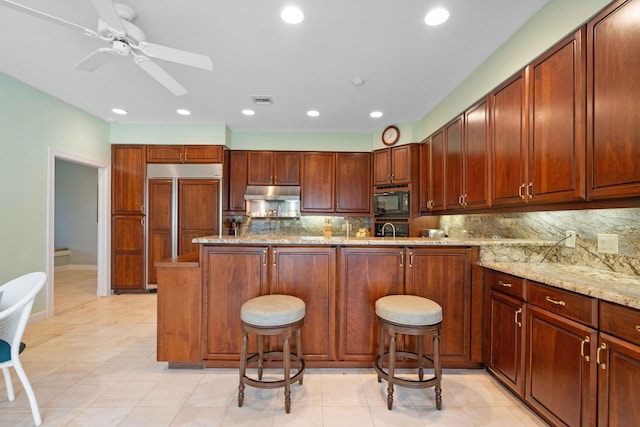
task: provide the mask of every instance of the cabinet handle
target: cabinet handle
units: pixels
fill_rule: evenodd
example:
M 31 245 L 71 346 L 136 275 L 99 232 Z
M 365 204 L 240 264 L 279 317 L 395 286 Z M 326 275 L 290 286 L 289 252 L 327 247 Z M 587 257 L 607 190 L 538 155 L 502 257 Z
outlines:
M 143 203 L 140 208 L 140 210 L 143 214 L 145 210 L 145 208 L 144 210 L 145 206 Z
M 144 223 L 144 218 L 141 218 L 140 220 L 140 224 L 144 226 L 145 222 Z
M 522 324 L 520 320 L 519 322 L 519 316 L 522 312 L 522 308 L 519 308 L 515 313 L 515 323 L 519 326 L 517 327 L 522 327 Z
M 179 159 L 181 163 L 183 160 L 183 154 L 182 151 L 179 155 Z
M 184 154 L 184 161 L 187 161 L 187 158 L 188 152 L 185 151 Z
M 533 196 L 533 184 L 534 183 L 530 182 L 527 187 L 527 195 L 530 200 Z
M 404 253 L 402 250 L 400 253 L 400 265 L 401 267 L 404 266 Z
M 518 194 L 521 199 L 524 200 L 525 198 L 524 193 L 525 185 L 523 182 L 518 188 Z
M 275 266 L 276 266 L 276 249 L 273 249 L 272 252 L 272 258 L 273 256 L 272 265 Z
M 604 370 L 606 369 L 606 365 L 603 361 L 602 363 L 600 357 L 601 350 L 606 350 L 607 348 L 606 343 L 602 343 L 598 348 L 596 357 L 597 355 L 596 361 L 599 366 Z
M 590 358 L 589 355 L 585 355 L 584 352 L 584 347 L 585 343 L 589 343 L 590 341 L 590 340 L 589 336 L 585 336 L 585 340 L 584 338 L 581 342 L 581 356 L 586 360 L 584 361 L 589 362 Z
M 263 250 L 262 255 L 263 266 L 266 266 L 266 258 L 267 250 L 265 250 L 267 249 Z
M 460 195 L 458 201 L 460 206 L 464 206 L 464 204 L 463 200 L 464 196 L 462 195 Z
M 566 305 L 565 301 L 559 300 L 555 300 L 548 296 L 545 297 L 546 301 L 550 302 L 556 305 L 559 305 L 563 307 Z
M 409 267 L 413 267 L 414 257 L 414 256 L 413 252 L 410 252 L 409 255 Z
M 498 283 L 499 285 L 507 288 L 511 288 L 512 286 L 512 284 L 507 282 L 504 282 L 500 280 Z
M 637 332 L 640 332 L 640 325 L 635 325 L 635 328 Z

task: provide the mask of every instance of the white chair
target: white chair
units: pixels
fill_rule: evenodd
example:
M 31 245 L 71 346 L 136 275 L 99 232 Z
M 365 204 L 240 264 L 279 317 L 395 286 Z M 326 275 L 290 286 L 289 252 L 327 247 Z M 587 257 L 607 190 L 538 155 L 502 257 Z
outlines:
M 4 374 L 9 402 L 15 398 L 9 367 L 14 368 L 23 386 L 28 397 L 34 419 L 36 425 L 40 425 L 42 421 L 35 395 L 20 361 L 19 356 L 21 350 L 21 340 L 30 316 L 34 300 L 46 282 L 47 278 L 46 273 L 36 272 L 23 275 L 0 286 L 0 341 L 0 367 Z

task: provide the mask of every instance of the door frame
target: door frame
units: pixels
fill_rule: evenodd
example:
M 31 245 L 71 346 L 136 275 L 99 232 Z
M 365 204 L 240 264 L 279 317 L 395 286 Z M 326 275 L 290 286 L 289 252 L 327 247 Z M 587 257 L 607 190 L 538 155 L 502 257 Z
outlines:
M 49 147 L 48 152 L 47 206 L 47 229 L 46 246 L 47 250 L 46 267 L 48 279 L 46 289 L 46 314 L 48 318 L 54 316 L 54 258 L 55 244 L 54 240 L 55 224 L 55 160 L 62 160 L 98 169 L 98 195 L 97 199 L 98 209 L 97 270 L 97 288 L 96 293 L 97 297 L 110 295 L 110 229 L 109 225 L 110 199 L 110 174 L 109 163 L 93 158 L 81 156 Z

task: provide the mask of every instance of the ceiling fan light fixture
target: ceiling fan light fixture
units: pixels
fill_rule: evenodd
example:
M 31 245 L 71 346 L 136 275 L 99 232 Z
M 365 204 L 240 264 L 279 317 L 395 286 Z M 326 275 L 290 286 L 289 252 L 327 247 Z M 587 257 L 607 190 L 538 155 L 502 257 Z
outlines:
M 426 25 L 432 26 L 436 26 L 441 24 L 447 21 L 449 17 L 449 13 L 446 9 L 442 8 L 435 8 L 428 12 L 424 20 Z
M 381 118 L 383 115 L 384 114 L 380 111 L 374 111 L 370 113 L 370 117 L 373 118 Z
M 112 108 L 112 112 L 119 115 L 127 115 L 128 113 L 128 111 L 121 108 Z
M 304 19 L 304 15 L 302 11 L 298 7 L 294 6 L 288 6 L 281 11 L 281 17 L 284 22 L 291 24 L 297 24 L 301 23 Z
M 180 108 L 176 110 L 177 114 L 184 116 L 188 116 L 192 113 L 188 110 L 183 108 Z

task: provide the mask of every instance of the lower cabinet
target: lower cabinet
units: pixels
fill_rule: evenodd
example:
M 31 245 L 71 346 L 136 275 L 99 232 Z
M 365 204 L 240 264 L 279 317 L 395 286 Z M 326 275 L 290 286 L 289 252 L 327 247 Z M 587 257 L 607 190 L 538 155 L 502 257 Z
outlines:
M 116 291 L 141 291 L 145 289 L 145 219 L 144 215 L 112 215 L 111 243 L 112 253 L 111 276 L 111 288 Z

